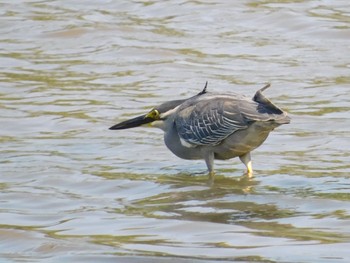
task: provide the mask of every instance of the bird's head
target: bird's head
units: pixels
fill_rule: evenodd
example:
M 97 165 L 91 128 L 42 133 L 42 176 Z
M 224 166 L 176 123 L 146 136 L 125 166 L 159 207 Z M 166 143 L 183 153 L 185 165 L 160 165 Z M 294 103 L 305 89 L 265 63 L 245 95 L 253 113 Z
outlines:
M 150 125 L 163 129 L 167 129 L 165 124 L 168 119 L 176 112 L 177 107 L 188 99 L 184 99 L 182 100 L 175 100 L 166 102 L 154 108 L 146 114 L 126 120 L 115 125 L 109 128 L 111 130 L 129 129 L 130 128 L 138 127 L 145 124 L 152 124 Z M 206 82 L 205 86 L 201 92 L 194 96 L 200 96 L 206 93 L 207 86 L 208 82 Z
M 146 114 L 129 119 L 119 123 L 109 128 L 110 130 L 114 130 L 127 129 L 142 126 L 140 125 L 150 124 L 156 127 L 163 128 L 163 126 L 165 122 L 169 117 L 173 115 L 179 105 L 181 104 L 186 100 L 172 100 L 174 101 L 169 101 L 162 104 L 154 108 Z

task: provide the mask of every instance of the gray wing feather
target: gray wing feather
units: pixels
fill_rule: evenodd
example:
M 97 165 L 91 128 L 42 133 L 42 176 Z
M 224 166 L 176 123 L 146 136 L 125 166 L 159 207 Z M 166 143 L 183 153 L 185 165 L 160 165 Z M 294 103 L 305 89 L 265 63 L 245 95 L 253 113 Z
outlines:
M 186 103 L 179 108 L 176 115 L 175 122 L 180 138 L 192 145 L 205 145 L 212 146 L 216 145 L 233 133 L 238 130 L 247 128 L 248 126 L 247 119 L 243 117 L 238 107 L 237 103 L 222 98 L 220 99 L 215 99 L 195 101 L 193 104 L 188 105 Z

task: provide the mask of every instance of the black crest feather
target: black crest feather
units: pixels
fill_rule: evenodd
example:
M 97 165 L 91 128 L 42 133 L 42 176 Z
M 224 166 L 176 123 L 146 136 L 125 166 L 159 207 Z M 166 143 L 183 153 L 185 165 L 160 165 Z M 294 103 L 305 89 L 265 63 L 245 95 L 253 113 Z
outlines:
M 206 81 L 205 85 L 202 91 L 196 95 L 202 95 L 208 92 L 205 90 L 207 89 L 208 81 Z

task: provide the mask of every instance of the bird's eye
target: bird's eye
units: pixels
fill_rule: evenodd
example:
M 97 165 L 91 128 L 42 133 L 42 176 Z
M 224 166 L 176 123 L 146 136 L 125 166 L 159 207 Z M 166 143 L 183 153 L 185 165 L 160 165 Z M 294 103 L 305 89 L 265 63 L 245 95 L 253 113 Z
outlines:
M 153 110 L 146 115 L 146 117 L 149 117 L 155 120 L 156 120 L 160 119 L 160 115 L 158 110 L 155 109 Z

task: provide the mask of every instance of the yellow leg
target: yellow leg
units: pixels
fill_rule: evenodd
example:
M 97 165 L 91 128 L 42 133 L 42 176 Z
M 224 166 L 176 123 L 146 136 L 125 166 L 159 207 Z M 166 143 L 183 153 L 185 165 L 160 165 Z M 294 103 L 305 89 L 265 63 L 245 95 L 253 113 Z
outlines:
M 251 160 L 247 163 L 246 167 L 247 165 L 247 173 L 248 177 L 253 177 L 253 171 L 252 164 Z
M 247 168 L 247 173 L 248 177 L 253 177 L 253 171 L 251 158 L 250 153 L 247 153 L 245 154 L 241 156 L 240 155 L 240 159 L 244 164 Z

